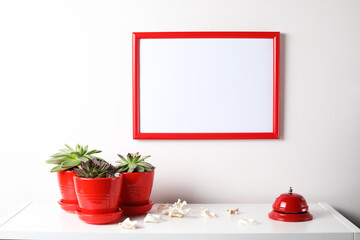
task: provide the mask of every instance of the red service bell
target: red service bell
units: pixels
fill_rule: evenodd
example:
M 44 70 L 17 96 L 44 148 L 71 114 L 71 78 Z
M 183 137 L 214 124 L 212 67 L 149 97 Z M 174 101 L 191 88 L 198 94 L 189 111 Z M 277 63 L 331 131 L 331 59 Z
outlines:
M 299 222 L 312 220 L 313 216 L 308 212 L 308 206 L 303 196 L 299 194 L 293 193 L 291 186 L 288 193 L 284 193 L 277 197 L 273 205 L 273 210 L 268 214 L 269 218 L 275 220 L 279 221 L 292 222 Z

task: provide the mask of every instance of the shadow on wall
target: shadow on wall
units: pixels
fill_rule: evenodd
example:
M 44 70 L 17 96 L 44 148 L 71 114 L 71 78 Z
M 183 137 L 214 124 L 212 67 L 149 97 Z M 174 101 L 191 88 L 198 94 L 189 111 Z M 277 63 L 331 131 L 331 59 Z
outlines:
M 156 197 L 161 201 L 158 202 L 163 203 L 169 203 L 171 204 L 177 201 L 178 199 L 185 200 L 189 203 L 196 203 L 196 194 L 195 190 L 191 186 L 187 186 L 180 184 L 177 182 L 168 181 L 165 186 L 164 184 L 161 188 L 161 194 Z M 158 199 L 155 199 L 155 203 L 156 201 Z
M 358 227 L 360 228 L 360 219 L 358 218 L 354 218 L 354 214 L 348 211 L 346 211 L 340 208 L 336 208 L 337 211 L 350 221 Z
M 280 139 L 284 140 L 285 136 L 284 132 L 285 120 L 285 113 L 284 113 L 286 101 L 285 102 L 286 96 L 285 86 L 286 84 L 285 78 L 286 72 L 286 36 L 283 32 L 280 35 L 280 88 L 279 109 Z M 342 209 L 336 209 L 336 210 L 358 227 L 360 227 L 360 218 L 355 218 L 353 213 Z

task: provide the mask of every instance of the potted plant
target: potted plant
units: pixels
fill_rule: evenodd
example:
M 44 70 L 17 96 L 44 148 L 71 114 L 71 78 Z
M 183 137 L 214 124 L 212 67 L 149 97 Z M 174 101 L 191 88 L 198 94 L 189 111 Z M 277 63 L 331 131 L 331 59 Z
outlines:
M 92 150 L 88 151 L 88 146 L 83 147 L 77 144 L 73 150 L 69 145 L 65 144 L 66 148 L 60 149 L 58 153 L 52 155 L 50 159 L 45 162 L 51 164 L 57 165 L 51 169 L 50 172 L 57 172 L 58 182 L 62 198 L 58 202 L 62 209 L 66 211 L 74 213 L 74 212 L 78 207 L 78 203 L 77 198 L 75 193 L 74 184 L 73 178 L 76 173 L 73 169 L 77 166 L 82 162 L 85 162 L 93 158 L 94 158 L 93 154 L 100 153 L 100 150 Z
M 79 208 L 76 212 L 81 220 L 91 224 L 103 224 L 115 221 L 120 217 L 121 213 L 118 208 L 119 199 L 122 186 L 122 176 L 117 173 L 117 168 L 103 160 L 99 160 L 95 158 L 86 162 L 82 162 L 73 170 L 77 173 L 74 177 L 75 190 L 79 204 Z
M 142 157 L 138 152 L 134 154 L 128 153 L 126 158 L 119 154 L 118 155 L 121 160 L 117 161 L 118 165 L 118 170 L 123 176 L 123 181 L 121 194 L 119 203 L 125 214 L 131 215 L 132 214 L 141 214 L 145 213 L 150 210 L 154 202 L 150 200 L 154 177 L 154 171 L 155 167 L 149 163 L 144 161 L 146 159 L 150 157 L 150 155 Z

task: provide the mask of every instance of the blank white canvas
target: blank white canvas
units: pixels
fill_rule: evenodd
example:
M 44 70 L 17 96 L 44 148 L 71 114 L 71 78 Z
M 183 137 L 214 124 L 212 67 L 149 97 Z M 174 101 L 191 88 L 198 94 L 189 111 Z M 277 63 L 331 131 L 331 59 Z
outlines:
M 208 133 L 273 132 L 273 39 L 140 39 L 140 133 Z

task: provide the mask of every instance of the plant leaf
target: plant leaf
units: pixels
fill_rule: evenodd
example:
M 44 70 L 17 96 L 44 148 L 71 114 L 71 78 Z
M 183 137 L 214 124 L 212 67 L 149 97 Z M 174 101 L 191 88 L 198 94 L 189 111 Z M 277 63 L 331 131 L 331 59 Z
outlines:
M 129 165 L 126 163 L 120 163 L 117 167 L 119 168 L 125 166 Z
M 143 166 L 143 167 L 152 169 L 155 167 L 149 163 L 145 162 L 140 162 L 142 163 L 138 163 L 138 165 Z
M 121 165 L 125 165 L 126 164 L 127 166 L 128 162 L 125 162 L 121 160 L 119 160 L 115 162 L 118 163 Z
M 126 166 L 123 166 L 117 169 L 119 170 L 116 171 L 121 172 L 127 172 L 128 170 L 128 165 L 124 165 Z
M 60 167 L 63 168 L 69 168 L 74 167 L 80 164 L 81 162 L 81 161 L 77 159 L 73 159 L 71 160 L 67 160 L 61 163 Z
M 88 146 L 87 144 L 84 148 L 84 153 L 86 154 L 88 150 Z
M 80 161 L 85 162 L 91 159 L 88 159 L 85 155 L 81 157 L 79 157 L 79 159 Z
M 91 150 L 87 152 L 87 155 L 90 155 L 96 153 L 96 150 Z
M 66 168 L 61 168 L 59 165 L 54 167 L 49 171 L 52 172 L 57 172 L 62 171 L 68 169 Z
M 93 156 L 89 155 L 84 155 L 83 157 L 87 159 L 88 160 L 90 160 L 94 158 Z
M 140 155 L 136 155 L 132 162 L 135 163 L 137 163 L 139 159 L 141 156 Z
M 80 145 L 79 152 L 80 156 L 83 156 L 85 152 L 84 153 L 84 148 L 81 146 Z
M 64 159 L 57 158 L 59 159 L 57 159 L 56 158 L 52 159 L 46 160 L 46 163 L 49 164 L 60 164 L 64 161 L 66 160 Z
M 86 175 L 86 173 L 83 169 L 77 168 L 75 168 L 74 171 L 76 171 L 78 175 L 83 175 L 81 176 Z
M 135 170 L 133 171 L 140 172 L 144 172 L 145 170 L 145 168 L 139 165 L 135 168 Z
M 69 145 L 65 144 L 64 144 L 70 151 L 74 151 Z
M 63 149 L 59 149 L 59 152 L 67 153 L 71 152 L 69 149 L 65 148 Z
M 75 156 L 71 153 L 57 153 L 53 155 L 50 157 L 55 158 L 62 157 L 73 158 L 73 159 L 77 157 Z
M 137 166 L 138 165 L 134 163 L 130 163 L 129 166 L 128 172 L 133 172 L 134 170 Z
M 87 155 L 89 155 L 97 153 L 101 153 L 103 151 L 97 150 L 91 150 L 87 152 Z
M 90 159 L 90 160 L 94 158 L 96 158 L 98 160 L 107 162 L 102 158 L 98 157 L 96 157 L 91 155 L 90 157 L 89 155 Z M 87 157 L 87 155 L 84 155 L 84 157 Z
M 124 156 L 123 156 L 119 154 L 117 154 L 120 158 L 122 160 L 125 162 L 127 162 L 127 161 Z
M 76 157 L 80 157 L 81 156 L 79 151 L 76 151 L 69 153 L 74 156 L 76 159 Z
M 152 156 L 150 155 L 146 155 L 148 156 L 145 156 L 139 159 L 138 162 L 141 162 L 150 157 Z

